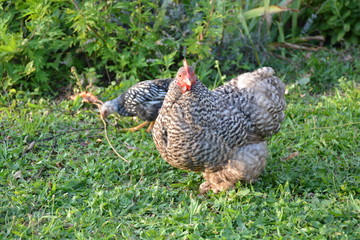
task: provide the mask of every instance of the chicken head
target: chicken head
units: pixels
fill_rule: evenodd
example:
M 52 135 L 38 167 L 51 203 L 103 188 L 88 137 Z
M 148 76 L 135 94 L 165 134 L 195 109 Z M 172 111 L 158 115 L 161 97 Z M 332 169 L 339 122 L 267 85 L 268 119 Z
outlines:
M 178 71 L 176 77 L 176 79 L 177 85 L 181 87 L 182 91 L 182 93 L 184 93 L 190 90 L 191 90 L 191 86 L 196 83 L 197 79 L 197 77 L 192 67 L 188 66 L 186 59 L 184 59 L 183 64 L 184 62 L 184 67 L 181 67 Z

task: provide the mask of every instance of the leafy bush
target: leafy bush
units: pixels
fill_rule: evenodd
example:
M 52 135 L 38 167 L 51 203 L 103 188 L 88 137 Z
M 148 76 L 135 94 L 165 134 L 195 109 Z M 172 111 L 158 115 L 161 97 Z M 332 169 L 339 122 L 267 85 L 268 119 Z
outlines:
M 360 74 L 360 49 L 355 48 L 342 50 L 331 48 L 325 51 L 307 52 L 294 52 L 289 60 L 289 63 L 285 65 L 281 59 L 273 59 L 272 63 L 272 67 L 277 70 L 277 76 L 284 76 L 284 80 L 287 84 L 288 91 L 293 88 L 298 88 L 307 93 L 308 94 L 317 95 L 320 93 L 328 92 L 328 90 L 334 87 L 338 87 L 339 85 L 338 79 L 344 77 L 355 82 L 360 82 L 359 76 Z
M 268 43 L 281 43 L 293 40 L 301 34 L 298 22 L 299 11 L 302 1 L 263 0 L 240 2 L 202 0 L 198 1 L 141 0 L 135 1 L 103 1 L 91 0 L 87 1 L 63 0 L 58 1 L 31 0 L 27 1 L 0 1 L 0 10 L 4 13 L 0 19 L 0 69 L 2 88 L 3 92 L 13 88 L 33 91 L 38 94 L 46 94 L 71 89 L 76 83 L 70 72 L 72 67 L 85 77 L 90 76 L 94 77 L 91 82 L 99 86 L 113 85 L 125 80 L 132 84 L 140 80 L 172 76 L 185 56 L 196 67 L 198 75 L 208 84 L 216 84 L 227 75 L 234 75 L 262 64 L 268 59 Z M 284 46 L 280 44 L 281 54 L 285 55 Z M 309 13 L 304 12 L 304 19 Z M 221 63 L 221 71 L 217 60 Z
M 0 55 L 2 59 L 0 63 L 0 72 L 2 76 L 2 85 L 4 90 L 14 87 L 22 87 L 26 89 L 51 90 L 51 87 L 57 87 L 57 83 L 65 80 L 68 76 L 67 70 L 73 65 L 75 61 L 80 61 L 75 58 L 74 53 L 69 51 L 73 45 L 74 39 L 67 34 L 69 26 L 64 20 L 65 16 L 63 9 L 67 3 L 57 3 L 45 1 L 10 2 L 1 2 L 1 10 L 5 12 L 0 23 Z
M 339 0 L 341 1 L 331 0 L 324 1 L 316 0 L 305 0 L 303 6 L 304 10 L 304 14 L 307 19 L 307 24 L 303 32 L 305 34 L 310 33 L 321 34 L 329 39 L 332 44 L 345 40 L 353 44 L 360 44 L 360 2 L 356 0 Z

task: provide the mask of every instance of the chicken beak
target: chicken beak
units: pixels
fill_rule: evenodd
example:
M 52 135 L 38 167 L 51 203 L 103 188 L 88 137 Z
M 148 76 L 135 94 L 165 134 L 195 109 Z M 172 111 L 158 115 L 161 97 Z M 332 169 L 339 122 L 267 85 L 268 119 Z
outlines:
M 186 93 L 184 92 L 191 90 L 191 84 L 192 86 L 190 79 L 186 77 L 183 81 L 184 83 L 184 85 L 182 87 L 182 93 Z
M 185 85 L 189 88 L 190 88 L 192 84 L 189 78 L 187 76 L 184 80 Z
M 100 110 L 100 114 L 101 118 L 105 120 L 107 116 L 106 111 L 103 111 L 101 108 Z

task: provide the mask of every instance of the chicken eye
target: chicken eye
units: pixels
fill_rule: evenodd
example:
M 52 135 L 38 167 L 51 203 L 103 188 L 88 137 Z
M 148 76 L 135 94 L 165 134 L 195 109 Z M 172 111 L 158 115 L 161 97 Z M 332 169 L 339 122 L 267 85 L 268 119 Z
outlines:
M 181 74 L 178 75 L 181 79 L 182 75 Z

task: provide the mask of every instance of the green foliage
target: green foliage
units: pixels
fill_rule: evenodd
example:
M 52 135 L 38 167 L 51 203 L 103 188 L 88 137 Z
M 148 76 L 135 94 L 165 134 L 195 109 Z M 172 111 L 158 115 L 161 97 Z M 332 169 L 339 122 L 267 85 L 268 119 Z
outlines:
M 9 2 L 0 2 L 2 9 L 5 13 L 0 25 L 0 46 L 2 59 L 0 63 L 0 74 L 3 76 L 2 81 L 2 86 L 3 90 L 21 86 L 26 89 L 49 91 L 52 86 L 58 86 L 54 83 L 61 82 L 67 76 L 66 72 L 67 68 L 73 64 L 72 55 L 66 51 L 72 44 L 72 39 L 65 34 L 66 24 L 63 23 L 64 15 L 62 8 L 66 3 L 58 4 L 54 2 L 43 1 Z
M 318 94 L 339 85 L 338 79 L 345 77 L 354 82 L 360 82 L 359 75 L 360 77 L 360 49 L 356 48 L 349 50 L 338 50 L 331 48 L 324 51 L 310 52 L 293 52 L 294 54 L 288 64 L 284 65 L 283 61 L 276 59 L 272 59 L 271 65 L 274 69 L 278 69 L 280 74 L 287 75 L 284 79 L 289 85 L 291 88 L 295 88 L 299 87 L 311 94 Z
M 306 33 L 319 33 L 328 38 L 332 44 L 345 40 L 350 43 L 355 44 L 360 44 L 360 2 L 356 0 L 340 0 L 342 1 L 330 0 L 323 1 L 315 0 L 304 0 L 305 16 L 310 17 Z M 314 14 L 311 19 L 311 14 Z
M 0 7 L 3 13 L 0 22 L 0 70 L 3 92 L 12 88 L 28 89 L 43 94 L 75 83 L 71 77 L 71 67 L 75 67 L 81 73 L 94 69 L 99 79 L 97 85 L 108 85 L 112 82 L 118 83 L 123 80 L 128 80 L 132 83 L 142 80 L 173 75 L 184 57 L 196 60 L 192 63 L 198 68 L 200 77 L 207 78 L 212 75 L 216 75 L 215 60 L 222 62 L 224 74 L 227 74 L 249 68 L 253 61 L 261 62 L 257 49 L 258 42 L 250 38 L 250 33 L 256 29 L 256 23 L 265 13 L 274 11 L 274 6 L 267 4 L 267 8 L 262 7 L 262 1 L 255 1 L 250 4 L 221 1 L 186 1 L 182 3 L 167 0 L 147 1 L 49 1 L 45 0 L 39 1 L 30 0 L 24 2 L 12 1 L 0 2 Z M 247 26 L 246 22 L 241 23 L 251 18 L 245 36 L 240 26 Z M 260 40 L 262 48 L 265 42 Z
M 320 4 L 314 0 L 303 1 L 299 0 L 289 1 L 271 0 L 241 1 L 172 1 L 168 0 L 106 1 L 91 0 L 87 1 L 64 0 L 56 1 L 41 0 L 41 1 L 30 0 L 28 1 L 0 1 L 1 14 L 0 21 L 0 65 L 1 85 L 3 93 L 11 89 L 30 90 L 39 95 L 56 94 L 69 91 L 76 83 L 71 73 L 71 68 L 75 67 L 79 73 L 86 77 L 92 72 L 96 77 L 94 85 L 101 86 L 114 85 L 126 80 L 131 85 L 141 80 L 173 76 L 185 56 L 196 68 L 199 76 L 209 85 L 215 85 L 221 77 L 216 66 L 216 60 L 221 63 L 223 75 L 229 77 L 264 64 L 269 58 L 269 53 L 276 55 L 279 50 L 283 58 L 293 53 L 284 50 L 290 46 L 286 43 L 299 44 L 310 44 L 306 34 L 316 33 L 312 29 L 320 29 L 322 34 L 329 35 L 336 42 L 342 39 L 357 43 L 358 23 L 354 22 L 360 16 L 354 0 L 335 1 L 329 0 Z M 314 12 L 318 16 L 313 25 L 305 25 Z

